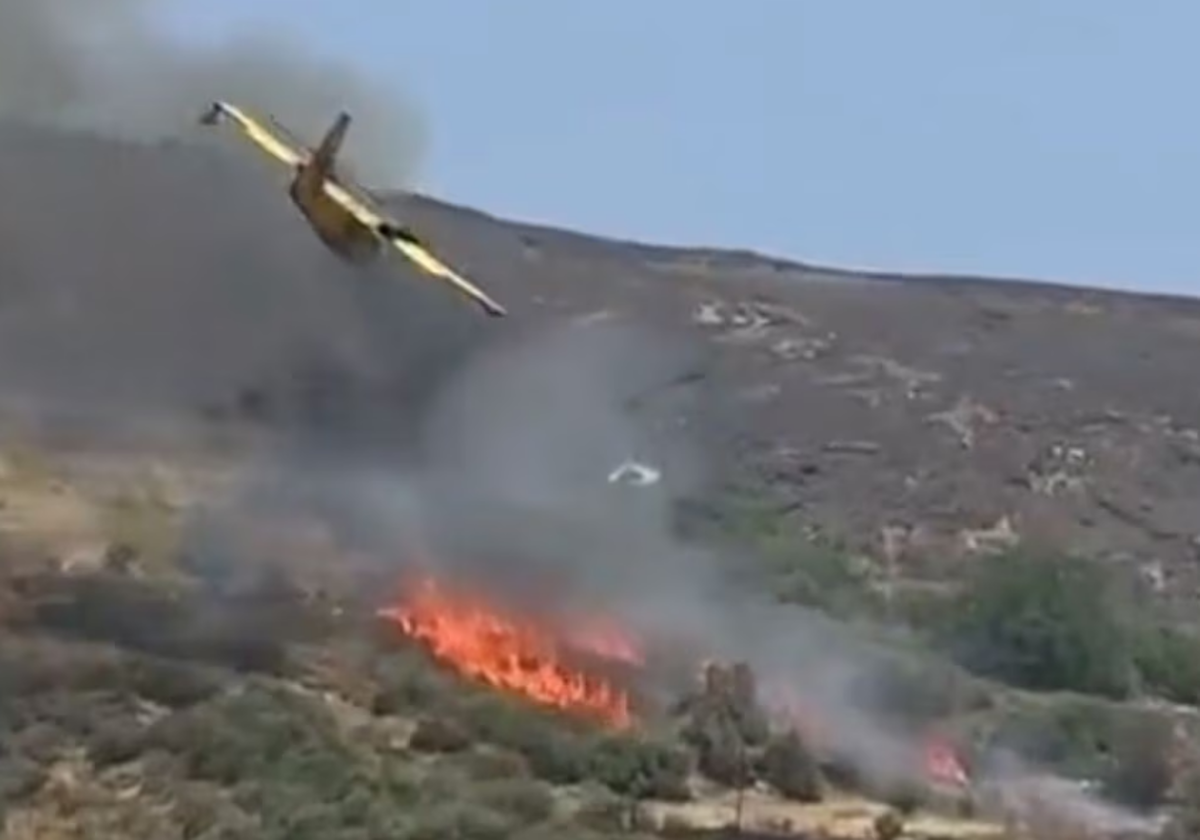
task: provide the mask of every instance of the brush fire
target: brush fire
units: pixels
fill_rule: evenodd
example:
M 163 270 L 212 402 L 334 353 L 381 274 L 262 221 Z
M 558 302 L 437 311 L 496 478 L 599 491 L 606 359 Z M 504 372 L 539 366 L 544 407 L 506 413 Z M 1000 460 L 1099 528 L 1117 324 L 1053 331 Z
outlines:
M 379 611 L 379 616 L 395 624 L 407 637 L 425 646 L 433 657 L 461 675 L 536 703 L 588 718 L 612 729 L 627 729 L 636 723 L 628 680 L 618 677 L 646 664 L 641 644 L 611 621 L 595 616 L 564 621 L 516 614 L 482 592 L 458 582 L 450 583 L 425 573 L 408 581 L 398 602 Z M 923 741 L 921 761 L 927 781 L 934 785 L 964 789 L 970 784 L 967 772 L 950 743 L 932 735 Z M 824 751 L 830 746 L 794 693 L 771 684 L 763 697 L 778 723 L 801 732 L 806 742 Z M 731 680 L 734 685 L 753 680 L 744 666 L 725 667 L 708 660 L 701 669 L 706 692 L 719 691 L 714 687 Z
M 435 658 L 465 676 L 524 697 L 536 703 L 589 717 L 617 730 L 629 727 L 634 722 L 628 690 L 616 686 L 613 680 L 577 663 L 588 657 L 628 664 L 639 664 L 642 657 L 635 643 L 605 621 L 587 620 L 566 631 L 531 619 L 507 614 L 482 595 L 461 586 L 453 586 L 424 575 L 407 587 L 400 603 L 380 611 L 382 617 L 394 621 L 407 636 L 424 644 Z

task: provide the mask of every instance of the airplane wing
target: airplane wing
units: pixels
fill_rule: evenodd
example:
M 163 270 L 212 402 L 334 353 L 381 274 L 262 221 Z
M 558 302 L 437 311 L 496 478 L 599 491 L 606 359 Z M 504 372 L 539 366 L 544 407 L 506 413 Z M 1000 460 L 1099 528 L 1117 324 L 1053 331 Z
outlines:
M 268 127 L 268 124 L 252 117 L 238 107 L 224 101 L 215 101 L 201 118 L 201 122 L 208 125 L 214 125 L 224 118 L 230 120 L 257 145 L 271 156 L 292 167 L 299 166 L 308 160 L 308 153 L 302 146 L 283 138 L 284 132 L 277 127 Z
M 327 180 L 325 184 L 326 193 L 350 212 L 364 224 L 375 230 L 421 270 L 447 283 L 482 307 L 487 314 L 497 317 L 507 315 L 507 310 L 479 287 L 456 272 L 432 254 L 425 246 L 410 235 L 405 234 L 401 228 L 356 196 L 343 185 L 333 180 Z

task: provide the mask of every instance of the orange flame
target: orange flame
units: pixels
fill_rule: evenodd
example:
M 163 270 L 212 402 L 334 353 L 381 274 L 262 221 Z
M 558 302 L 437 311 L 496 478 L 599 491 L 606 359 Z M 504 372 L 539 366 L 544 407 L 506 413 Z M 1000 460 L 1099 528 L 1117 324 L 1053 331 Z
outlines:
M 407 635 L 426 644 L 434 656 L 467 677 L 480 680 L 502 690 L 520 694 L 537 703 L 585 714 L 617 729 L 629 726 L 632 720 L 628 695 L 605 681 L 564 665 L 554 635 L 530 622 L 504 617 L 480 598 L 449 591 L 428 576 L 418 581 L 400 606 L 379 611 L 381 616 L 396 622 Z

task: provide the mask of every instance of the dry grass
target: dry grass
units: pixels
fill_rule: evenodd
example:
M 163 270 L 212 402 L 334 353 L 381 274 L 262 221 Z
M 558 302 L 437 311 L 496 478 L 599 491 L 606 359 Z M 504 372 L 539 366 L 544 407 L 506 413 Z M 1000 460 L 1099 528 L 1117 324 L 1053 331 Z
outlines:
M 875 821 L 890 810 L 887 805 L 858 797 L 838 794 L 820 803 L 806 804 L 787 801 L 764 791 L 755 790 L 744 793 L 742 827 L 751 830 L 786 830 L 799 834 L 815 834 L 838 838 L 873 838 Z M 700 797 L 689 803 L 653 803 L 646 809 L 657 824 L 683 825 L 701 829 L 716 829 L 732 824 L 736 813 L 736 792 L 722 791 Z M 951 818 L 932 814 L 919 813 L 905 820 L 906 836 L 955 838 L 959 840 L 1000 840 L 1006 836 L 1004 827 L 994 822 Z

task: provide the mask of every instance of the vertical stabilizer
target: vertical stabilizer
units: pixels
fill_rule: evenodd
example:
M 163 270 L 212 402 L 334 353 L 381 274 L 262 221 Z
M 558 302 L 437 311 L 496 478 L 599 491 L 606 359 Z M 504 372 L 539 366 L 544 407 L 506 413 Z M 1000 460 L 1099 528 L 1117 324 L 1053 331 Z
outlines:
M 342 145 L 351 120 L 348 113 L 342 112 L 338 116 L 319 144 L 313 151 L 311 162 L 312 168 L 323 177 L 332 170 L 336 157 Z

